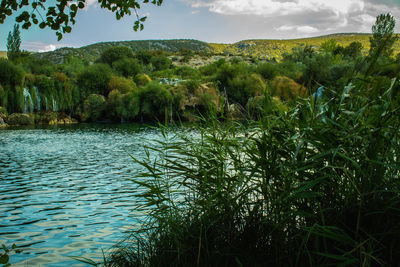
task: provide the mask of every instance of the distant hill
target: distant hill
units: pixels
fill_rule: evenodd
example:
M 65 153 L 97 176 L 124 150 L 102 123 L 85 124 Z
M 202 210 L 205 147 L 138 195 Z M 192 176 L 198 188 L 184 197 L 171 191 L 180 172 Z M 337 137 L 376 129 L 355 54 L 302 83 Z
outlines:
M 0 51 L 0 58 L 7 58 L 7 51 Z
M 322 43 L 328 40 L 333 39 L 343 46 L 346 46 L 355 41 L 362 43 L 363 47 L 363 53 L 367 53 L 369 49 L 369 39 L 372 34 L 354 33 L 342 33 L 338 34 L 332 34 L 323 36 L 297 39 L 277 40 L 245 40 L 232 44 L 227 44 L 207 43 L 202 41 L 181 39 L 173 40 L 154 40 L 132 41 L 106 42 L 98 43 L 78 48 L 61 48 L 51 52 L 37 53 L 35 55 L 40 58 L 44 58 L 56 63 L 62 63 L 70 54 L 89 61 L 95 61 L 101 54 L 105 50 L 110 47 L 117 46 L 125 46 L 130 48 L 134 51 L 145 50 L 161 50 L 169 52 L 177 52 L 183 48 L 198 52 L 209 52 L 222 55 L 243 56 L 248 56 L 263 59 L 281 59 L 284 52 L 289 52 L 295 47 L 305 45 L 310 45 L 316 48 L 320 47 Z M 396 42 L 394 46 L 395 53 L 400 53 L 400 42 Z
M 131 48 L 133 52 L 144 50 L 161 50 L 169 52 L 177 52 L 183 49 L 189 49 L 196 52 L 205 51 L 213 52 L 213 48 L 207 43 L 195 40 L 179 39 L 175 40 L 153 40 L 106 42 L 97 43 L 79 48 L 60 48 L 54 51 L 41 53 L 36 53 L 35 56 L 47 59 L 55 63 L 62 63 L 64 59 L 71 55 L 90 61 L 95 61 L 100 56 L 102 52 L 111 47 L 124 46 Z
M 213 48 L 215 52 L 236 55 L 250 56 L 265 59 L 270 59 L 274 58 L 279 60 L 284 52 L 290 52 L 295 47 L 306 45 L 311 45 L 312 47 L 319 48 L 321 44 L 328 40 L 333 39 L 343 46 L 346 46 L 355 41 L 362 43 L 363 47 L 364 53 L 368 53 L 370 44 L 369 42 L 370 34 L 356 33 L 341 33 L 339 34 L 333 34 L 322 36 L 298 39 L 268 40 L 245 40 L 232 44 L 210 44 Z M 396 47 L 400 52 L 400 47 L 397 42 Z

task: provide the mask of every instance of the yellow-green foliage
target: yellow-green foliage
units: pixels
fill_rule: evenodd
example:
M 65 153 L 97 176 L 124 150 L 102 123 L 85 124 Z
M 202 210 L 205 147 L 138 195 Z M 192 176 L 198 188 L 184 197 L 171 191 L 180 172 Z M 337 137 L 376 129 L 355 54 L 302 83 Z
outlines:
M 55 80 L 57 80 L 62 83 L 65 84 L 67 82 L 68 78 L 65 73 L 59 72 L 55 72 L 53 75 Z
M 297 83 L 292 79 L 288 77 L 284 76 L 277 76 L 270 82 L 271 92 L 272 96 L 274 96 L 278 97 L 281 101 L 285 101 L 294 100 L 299 96 L 304 97 L 307 93 L 307 91 L 305 87 Z
M 135 79 L 135 83 L 139 86 L 145 86 L 151 82 L 152 81 L 150 77 L 146 74 L 140 74 L 136 75 Z
M 0 58 L 7 58 L 7 51 L 0 51 Z
M 291 52 L 292 48 L 300 46 L 309 45 L 317 49 L 319 49 L 323 43 L 332 40 L 336 41 L 340 46 L 347 46 L 353 42 L 360 42 L 363 46 L 363 54 L 367 54 L 370 47 L 370 43 L 369 39 L 371 35 L 367 34 L 336 34 L 324 36 L 309 38 L 285 40 L 246 40 L 231 44 L 220 44 L 210 43 L 210 45 L 213 49 L 215 53 L 224 54 L 228 54 L 250 56 L 262 59 L 273 59 L 280 60 L 284 52 Z M 394 54 L 398 54 L 400 51 L 400 43 L 396 42 L 394 45 Z
M 110 92 L 113 90 L 118 90 L 122 93 L 124 94 L 132 90 L 136 89 L 135 83 L 130 79 L 118 76 L 112 76 L 108 84 L 108 87 Z

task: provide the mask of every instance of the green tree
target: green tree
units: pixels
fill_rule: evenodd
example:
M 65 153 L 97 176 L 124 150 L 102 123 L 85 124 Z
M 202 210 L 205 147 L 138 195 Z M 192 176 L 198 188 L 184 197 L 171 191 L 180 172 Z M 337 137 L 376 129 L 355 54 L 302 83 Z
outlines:
M 393 48 L 392 50 L 393 45 L 398 39 L 398 37 L 394 35 L 395 21 L 394 17 L 388 13 L 386 14 L 381 14 L 377 16 L 375 24 L 372 27 L 372 32 L 373 36 L 370 39 L 370 49 L 369 54 L 370 56 L 374 55 L 377 51 L 382 50 L 380 55 L 385 58 L 389 58 L 393 53 Z
M 20 35 L 19 26 L 20 25 L 16 24 L 14 26 L 13 32 L 10 31 L 8 35 L 7 42 L 7 55 L 9 60 L 13 60 L 17 58 L 21 51 L 20 52 L 21 39 Z
M 350 43 L 347 47 L 345 47 L 343 51 L 343 55 L 355 59 L 360 56 L 361 56 L 362 49 L 363 47 L 362 43 L 354 41 L 355 42 Z
M 142 67 L 139 63 L 139 61 L 135 58 L 123 58 L 114 62 L 112 65 L 116 72 L 120 74 L 125 77 L 133 77 L 140 73 L 142 69 Z
M 112 66 L 114 62 L 121 60 L 121 59 L 133 57 L 133 54 L 131 49 L 127 47 L 119 46 L 117 47 L 113 47 L 109 48 L 102 53 L 100 59 L 98 60 L 102 63 L 106 63 L 110 66 Z
M 75 19 L 79 10 L 83 10 L 89 1 L 83 0 L 66 0 L 50 1 L 44 0 L 36 1 L 22 0 L 24 1 L 12 0 L 8 0 L 0 2 L 0 22 L 1 24 L 15 12 L 17 13 L 16 22 L 21 23 L 23 28 L 26 29 L 30 28 L 33 24 L 38 25 L 42 29 L 48 27 L 52 30 L 56 31 L 59 41 L 65 33 L 70 33 L 72 29 L 71 25 L 75 24 Z M 115 13 L 117 21 L 126 15 L 132 15 L 132 11 L 136 16 L 136 20 L 133 27 L 135 31 L 143 29 L 143 23 L 147 18 L 138 15 L 138 11 L 141 7 L 140 1 L 144 4 L 150 3 L 159 6 L 162 4 L 163 0 L 129 0 L 125 1 L 113 0 L 98 0 L 99 6 L 102 8 Z
M 108 88 L 108 84 L 111 78 L 112 74 L 112 69 L 108 65 L 99 63 L 101 64 L 95 64 L 88 67 L 80 74 L 77 79 L 77 83 L 81 90 L 82 97 L 85 98 L 91 94 L 96 94 L 107 95 L 109 90 Z

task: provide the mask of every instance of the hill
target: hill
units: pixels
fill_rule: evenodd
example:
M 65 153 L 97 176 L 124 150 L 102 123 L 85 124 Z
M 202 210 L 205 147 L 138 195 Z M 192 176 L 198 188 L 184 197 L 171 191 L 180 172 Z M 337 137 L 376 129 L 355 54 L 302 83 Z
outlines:
M 369 42 L 370 34 L 354 33 L 341 33 L 315 37 L 297 39 L 267 40 L 245 40 L 232 44 L 218 44 L 212 43 L 210 45 L 216 53 L 221 53 L 235 55 L 251 56 L 253 57 L 265 59 L 270 59 L 274 58 L 278 60 L 281 59 L 284 52 L 290 52 L 295 47 L 309 45 L 317 49 L 326 41 L 333 39 L 343 46 L 347 46 L 352 42 L 360 42 L 363 46 L 364 53 L 367 53 L 369 49 Z M 399 44 L 396 44 L 397 50 L 400 50 Z
M 35 54 L 37 57 L 47 59 L 55 63 L 62 63 L 64 59 L 71 55 L 93 62 L 100 56 L 102 52 L 111 47 L 120 46 L 125 46 L 131 48 L 134 52 L 142 50 L 162 50 L 168 52 L 177 52 L 183 49 L 188 49 L 196 52 L 205 51 L 211 52 L 214 49 L 207 43 L 195 40 L 179 39 L 175 40 L 152 40 L 130 41 L 106 42 L 97 43 L 79 48 L 69 48 L 67 47 L 58 49 L 54 51 Z
M 115 46 L 125 46 L 130 48 L 134 51 L 145 50 L 161 50 L 169 52 L 177 52 L 183 49 L 188 49 L 197 52 L 205 52 L 220 55 L 243 56 L 269 60 L 274 58 L 278 60 L 281 59 L 284 52 L 289 52 L 295 47 L 305 45 L 309 45 L 318 49 L 325 41 L 333 39 L 343 46 L 347 46 L 352 42 L 360 42 L 363 46 L 363 53 L 367 53 L 369 49 L 369 39 L 372 34 L 354 33 L 341 33 L 315 37 L 297 39 L 267 40 L 245 40 L 232 44 L 224 44 L 210 43 L 194 40 L 176 39 L 178 40 L 154 40 L 132 41 L 108 42 L 97 43 L 79 48 L 61 48 L 51 52 L 40 53 L 34 54 L 38 57 L 47 59 L 55 63 L 62 63 L 67 56 L 72 55 L 90 61 L 96 60 L 107 48 Z M 400 42 L 396 42 L 394 46 L 395 53 L 400 53 Z

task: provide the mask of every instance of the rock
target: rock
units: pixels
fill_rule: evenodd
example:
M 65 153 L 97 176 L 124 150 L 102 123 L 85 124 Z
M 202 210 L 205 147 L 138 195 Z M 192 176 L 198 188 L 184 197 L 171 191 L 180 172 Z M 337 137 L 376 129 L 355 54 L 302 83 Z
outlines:
M 3 113 L 0 112 L 0 123 L 1 125 L 3 121 L 5 123 L 7 120 L 7 115 Z
M 34 120 L 33 117 L 29 116 L 28 114 L 18 113 L 13 113 L 8 117 L 7 121 L 9 125 L 32 125 L 34 124 Z

